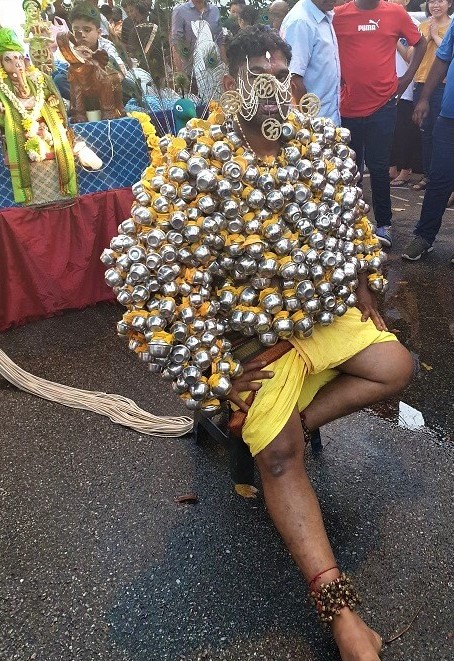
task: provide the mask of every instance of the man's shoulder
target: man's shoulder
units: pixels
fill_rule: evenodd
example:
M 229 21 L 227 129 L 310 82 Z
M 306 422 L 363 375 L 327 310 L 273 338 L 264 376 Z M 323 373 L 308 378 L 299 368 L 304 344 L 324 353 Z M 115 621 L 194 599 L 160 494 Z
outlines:
M 334 17 L 347 16 L 358 12 L 355 4 L 353 0 L 351 0 L 343 5 L 335 6 L 334 9 Z
M 401 5 L 396 3 L 392 3 L 385 0 L 381 0 L 377 8 L 378 11 L 392 16 L 396 16 L 401 18 L 403 17 L 409 20 L 411 20 L 409 15 L 406 9 Z
M 298 23 L 304 28 L 313 20 L 313 13 L 311 10 L 311 5 L 315 7 L 311 0 L 299 0 L 285 17 L 282 25 L 282 29 L 286 29 L 291 25 Z
M 216 16 L 220 16 L 220 8 L 212 3 L 207 3 L 207 5 L 208 9 L 211 14 Z
M 174 6 L 172 10 L 172 14 L 176 15 L 186 11 L 190 9 L 190 4 L 189 2 L 185 2 Z

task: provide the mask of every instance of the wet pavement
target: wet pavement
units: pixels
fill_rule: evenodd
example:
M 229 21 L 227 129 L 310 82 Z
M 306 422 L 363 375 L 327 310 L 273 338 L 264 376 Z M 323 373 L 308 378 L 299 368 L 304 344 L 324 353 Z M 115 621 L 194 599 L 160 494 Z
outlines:
M 233 494 L 225 449 L 216 445 L 196 446 L 191 438 L 157 440 L 120 427 L 95 414 L 61 407 L 20 392 L 0 379 L 0 527 L 0 659 L 27 661 L 126 661 L 267 660 L 338 661 L 339 657 L 308 602 L 304 585 L 266 514 L 262 500 L 247 501 Z M 324 453 L 309 459 L 309 472 L 319 495 L 328 532 L 341 565 L 353 574 L 362 594 L 364 618 L 387 639 L 402 631 L 418 613 L 409 630 L 386 647 L 382 658 L 406 661 L 447 661 L 454 658 L 453 572 L 452 568 L 454 417 L 452 390 L 454 367 L 454 269 L 448 265 L 454 250 L 454 211 L 448 210 L 434 253 L 421 263 L 403 263 L 399 256 L 419 211 L 420 194 L 403 188 L 395 192 L 395 246 L 389 257 L 390 289 L 382 305 L 389 325 L 421 362 L 420 374 L 398 402 L 352 416 L 323 428 Z M 177 399 L 130 354 L 113 330 L 121 309 L 105 304 L 12 329 L 1 336 L 0 347 L 23 368 L 39 376 L 80 388 L 124 394 L 154 414 L 174 415 L 185 412 Z M 198 494 L 198 504 L 177 504 L 176 497 L 193 491 Z

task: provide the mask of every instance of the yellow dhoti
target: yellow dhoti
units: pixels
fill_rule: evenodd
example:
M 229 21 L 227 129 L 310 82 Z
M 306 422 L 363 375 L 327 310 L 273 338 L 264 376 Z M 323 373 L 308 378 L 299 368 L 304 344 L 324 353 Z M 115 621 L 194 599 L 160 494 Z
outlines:
M 322 387 L 338 375 L 337 367 L 370 345 L 384 342 L 398 341 L 394 334 L 388 332 L 378 331 L 372 321 L 361 322 L 361 312 L 353 307 L 343 316 L 328 326 L 316 325 L 311 337 L 300 340 L 293 337 L 290 341 L 294 348 L 265 369 L 275 372 L 273 378 L 264 380 L 247 415 L 242 432 L 244 440 L 248 445 L 253 456 L 263 450 L 280 432 L 287 422 L 296 405 L 301 412 L 305 409 Z M 242 398 L 246 399 L 249 393 L 242 393 Z

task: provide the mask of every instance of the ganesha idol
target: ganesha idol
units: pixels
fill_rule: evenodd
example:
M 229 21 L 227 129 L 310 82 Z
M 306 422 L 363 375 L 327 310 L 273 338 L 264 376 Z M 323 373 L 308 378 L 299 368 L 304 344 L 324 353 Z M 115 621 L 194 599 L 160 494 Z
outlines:
M 24 57 L 23 49 L 14 32 L 6 28 L 0 28 L 0 127 L 4 135 L 6 146 L 5 160 L 10 170 L 15 203 L 32 204 L 43 204 L 51 201 L 74 197 L 77 193 L 76 172 L 72 145 L 68 136 L 66 111 L 60 96 L 51 78 L 30 65 Z

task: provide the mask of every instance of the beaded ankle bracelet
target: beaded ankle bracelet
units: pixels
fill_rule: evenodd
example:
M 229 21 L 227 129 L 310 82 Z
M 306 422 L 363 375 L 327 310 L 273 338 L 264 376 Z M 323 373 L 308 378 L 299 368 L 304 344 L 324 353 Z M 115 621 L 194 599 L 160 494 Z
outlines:
M 361 601 L 356 591 L 352 585 L 351 580 L 344 572 L 339 577 L 328 583 L 322 583 L 317 590 L 311 590 L 310 595 L 316 607 L 322 622 L 329 624 L 333 621 L 335 615 L 338 615 L 343 608 L 347 607 L 351 610 L 355 610 L 356 606 L 360 604 Z

